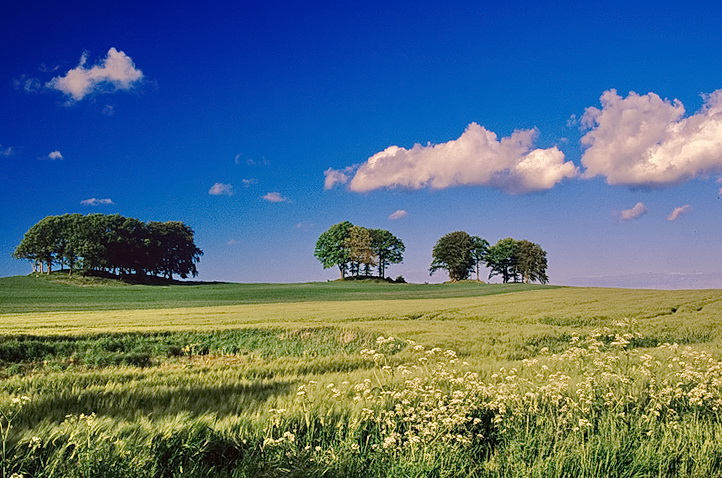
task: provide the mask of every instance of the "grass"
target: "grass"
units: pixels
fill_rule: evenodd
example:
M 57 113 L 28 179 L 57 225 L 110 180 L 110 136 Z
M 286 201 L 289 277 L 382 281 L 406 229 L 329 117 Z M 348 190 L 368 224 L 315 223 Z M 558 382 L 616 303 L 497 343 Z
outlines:
M 459 284 L 439 286 L 356 283 L 265 285 L 227 284 L 151 286 L 90 283 L 61 284 L 51 278 L 0 278 L 4 308 L 0 318 L 0 440 L 7 449 L 0 460 L 3 477 L 17 472 L 29 477 L 134 476 L 171 477 L 352 476 L 405 477 L 722 476 L 722 430 L 722 290 L 656 291 Z
M 499 285 L 474 283 L 456 284 L 396 284 L 361 281 L 336 281 L 323 283 L 270 284 L 203 283 L 191 282 L 186 285 L 135 285 L 101 278 L 69 277 L 65 274 L 35 275 L 0 278 L 0 314 L 18 313 L 93 310 L 157 309 L 177 307 L 201 307 L 222 305 L 341 301 L 383 299 L 387 300 L 470 297 L 548 288 L 555 286 L 517 284 Z

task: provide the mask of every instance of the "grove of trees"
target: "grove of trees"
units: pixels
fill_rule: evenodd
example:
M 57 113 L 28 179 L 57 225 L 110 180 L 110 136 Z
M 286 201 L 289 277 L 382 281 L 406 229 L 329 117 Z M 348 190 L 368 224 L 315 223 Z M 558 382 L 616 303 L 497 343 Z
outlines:
M 198 275 L 196 265 L 204 253 L 194 244 L 194 231 L 181 221 L 157 222 L 143 222 L 134 218 L 127 218 L 119 215 L 89 214 L 66 214 L 61 216 L 47 216 L 31 227 L 13 253 L 14 258 L 31 260 L 34 272 L 52 271 L 53 265 L 68 269 L 70 274 L 76 271 L 86 274 L 94 272 L 105 272 L 122 276 L 131 274 L 146 275 L 159 275 L 171 279 L 175 273 L 182 278 Z
M 372 268 L 376 268 L 377 277 L 384 279 L 388 265 L 402 263 L 405 246 L 402 241 L 387 230 L 379 229 L 371 229 L 354 225 L 347 220 L 332 226 L 320 236 L 316 244 L 314 255 L 322 264 L 324 268 L 339 267 L 341 279 L 349 275 L 355 277 L 372 277 Z
M 539 282 L 545 285 L 548 281 L 546 252 L 538 244 L 525 240 L 518 240 L 511 238 L 502 239 L 492 246 L 486 240 L 462 231 L 457 231 L 445 235 L 438 240 L 432 251 L 432 261 L 429 271 L 431 275 L 439 269 L 446 270 L 452 281 L 468 279 L 472 271 L 476 271 L 477 281 L 479 277 L 479 268 L 482 263 L 490 269 L 489 278 L 496 276 L 501 276 L 504 283 L 513 282 Z

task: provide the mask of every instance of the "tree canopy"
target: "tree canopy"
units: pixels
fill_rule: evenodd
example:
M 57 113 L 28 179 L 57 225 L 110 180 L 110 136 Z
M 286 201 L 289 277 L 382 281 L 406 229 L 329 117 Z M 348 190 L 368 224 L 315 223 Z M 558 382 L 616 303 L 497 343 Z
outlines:
M 525 240 L 516 240 L 512 238 L 506 238 L 499 241 L 488 249 L 486 260 L 487 267 L 491 270 L 489 277 L 501 275 L 504 283 L 522 281 L 526 283 L 537 282 L 544 284 L 548 283 L 546 252 L 538 244 Z
M 476 264 L 473 251 L 476 245 L 476 241 L 467 233 L 463 231 L 456 231 L 445 235 L 438 240 L 433 249 L 432 254 L 432 262 L 429 271 L 431 275 L 438 270 L 442 269 L 446 270 L 451 281 L 455 281 L 467 279 L 474 268 Z
M 67 268 L 70 274 L 77 270 L 83 273 L 103 271 L 123 275 L 132 273 L 146 275 L 161 275 L 170 279 L 176 274 L 183 278 L 197 275 L 196 265 L 203 253 L 194 243 L 194 232 L 190 227 L 179 221 L 145 223 L 134 218 L 128 218 L 118 215 L 89 214 L 91 215 L 67 214 L 60 216 L 49 216 L 41 220 L 29 229 L 13 253 L 14 258 L 31 260 L 34 272 L 43 272 L 44 266 L 50 274 L 54 265 Z
M 478 236 L 471 236 L 463 231 L 455 231 L 440 238 L 434 247 L 432 253 L 432 263 L 429 270 L 430 275 L 439 270 L 446 270 L 451 281 L 467 280 L 474 269 L 478 281 L 480 274 L 480 268 L 482 264 L 490 269 L 489 278 L 499 275 L 504 283 L 513 282 L 539 282 L 544 284 L 548 282 L 546 253 L 539 245 L 527 240 L 518 240 L 511 238 L 505 238 L 490 246 L 488 241 Z
M 377 267 L 377 274 L 378 278 L 384 278 L 388 265 L 402 263 L 405 250 L 403 242 L 387 230 L 379 229 L 370 229 L 354 225 L 347 220 L 332 226 L 320 236 L 316 244 L 314 255 L 322 264 L 324 268 L 338 267 L 342 278 L 346 277 L 348 273 L 355 277 L 372 276 L 372 267 Z

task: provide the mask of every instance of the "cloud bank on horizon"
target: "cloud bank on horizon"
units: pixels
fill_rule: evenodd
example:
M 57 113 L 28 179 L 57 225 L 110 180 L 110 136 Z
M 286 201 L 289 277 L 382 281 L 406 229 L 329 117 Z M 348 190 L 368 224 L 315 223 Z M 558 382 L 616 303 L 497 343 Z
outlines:
M 704 104 L 698 113 L 685 117 L 684 105 L 679 100 L 669 101 L 651 92 L 642 96 L 632 91 L 624 99 L 613 88 L 600 95 L 601 108 L 587 107 L 581 119 L 582 130 L 587 131 L 581 139 L 582 152 L 580 169 L 571 161 L 565 161 L 565 154 L 555 146 L 547 149 L 533 148 L 538 133 L 537 129 L 517 130 L 511 136 L 499 139 L 495 133 L 476 123 L 471 123 L 458 139 L 439 144 L 415 145 L 410 149 L 392 145 L 359 164 L 340 169 L 327 168 L 323 188 L 327 190 L 348 183 L 348 189 L 355 192 L 366 192 L 382 188 L 441 189 L 457 186 L 479 186 L 495 188 L 509 194 L 521 194 L 547 190 L 567 179 L 605 177 L 608 184 L 635 187 L 665 187 L 722 173 L 722 88 L 704 96 Z
M 97 64 L 87 69 L 88 52 L 83 52 L 77 67 L 68 71 L 62 76 L 57 76 L 45 84 L 46 87 L 57 90 L 71 97 L 72 101 L 79 101 L 92 93 L 109 92 L 120 90 L 130 90 L 143 79 L 143 72 L 136 68 L 132 59 L 123 52 L 111 47 L 108 52 L 106 57 Z

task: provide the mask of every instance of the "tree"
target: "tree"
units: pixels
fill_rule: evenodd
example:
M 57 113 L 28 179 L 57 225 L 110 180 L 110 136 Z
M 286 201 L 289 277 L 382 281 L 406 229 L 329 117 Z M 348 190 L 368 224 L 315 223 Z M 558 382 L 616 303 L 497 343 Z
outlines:
M 540 245 L 526 240 L 521 240 L 517 242 L 517 271 L 522 277 L 523 282 L 527 283 L 536 281 L 544 284 L 548 283 L 548 277 L 546 273 L 547 267 L 546 251 L 543 250 Z
M 46 265 L 48 274 L 52 272 L 52 265 L 60 260 L 61 238 L 62 231 L 60 218 L 57 216 L 49 216 L 42 219 L 28 230 L 14 252 L 13 257 L 20 259 L 26 259 L 31 260 L 34 264 L 33 269 L 37 271 L 43 272 L 43 265 Z
M 474 247 L 474 242 L 468 233 L 461 231 L 457 231 L 445 235 L 438 240 L 432 251 L 432 263 L 429 270 L 430 275 L 440 269 L 445 269 L 448 273 L 450 280 L 455 281 L 467 279 L 474 267 L 475 263 L 472 251 Z
M 489 277 L 501 275 L 504 283 L 522 281 L 526 283 L 537 282 L 544 284 L 548 282 L 546 253 L 539 245 L 527 240 L 516 240 L 511 237 L 498 241 L 495 245 L 490 247 L 486 256 L 486 264 L 491 270 Z
M 341 278 L 345 278 L 348 264 L 350 260 L 349 252 L 345 242 L 349 235 L 353 224 L 348 221 L 345 221 L 332 226 L 320 236 L 316 244 L 314 255 L 322 264 L 324 269 L 336 266 L 340 269 Z
M 486 255 L 489 249 L 489 244 L 487 240 L 476 236 L 472 236 L 472 248 L 471 252 L 474 263 L 476 273 L 476 277 L 477 281 L 480 280 L 480 266 L 484 263 Z
M 141 263 L 141 267 L 149 267 L 154 272 L 163 274 L 167 279 L 173 279 L 173 274 L 177 274 L 184 279 L 190 276 L 197 277 L 197 270 L 195 265 L 204 253 L 196 247 L 193 240 L 194 232 L 190 227 L 179 221 L 169 221 L 167 222 L 151 222 L 147 224 L 148 239 L 143 240 L 150 243 L 150 258 L 152 262 Z
M 518 273 L 516 268 L 517 262 L 517 241 L 512 238 L 506 238 L 499 241 L 488 249 L 486 256 L 486 264 L 490 270 L 489 278 L 498 275 L 502 276 L 503 283 L 507 283 L 511 281 L 518 282 Z
M 377 258 L 378 268 L 378 278 L 384 278 L 386 273 L 386 268 L 391 264 L 397 264 L 403 262 L 403 254 L 405 251 L 405 246 L 402 241 L 387 230 L 379 229 L 371 229 L 371 249 Z
M 358 277 L 361 273 L 361 267 L 364 266 L 365 274 L 370 274 L 370 267 L 376 265 L 376 258 L 371 246 L 372 242 L 370 230 L 360 226 L 352 226 L 349 230 L 348 236 L 344 241 L 344 246 L 347 251 L 351 266 L 351 270 L 352 274 Z

